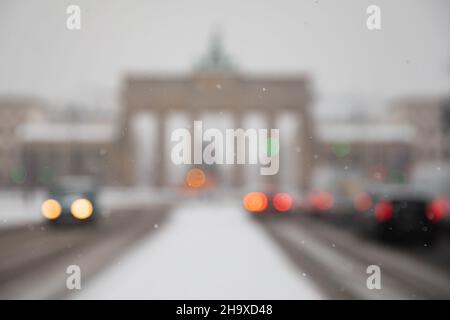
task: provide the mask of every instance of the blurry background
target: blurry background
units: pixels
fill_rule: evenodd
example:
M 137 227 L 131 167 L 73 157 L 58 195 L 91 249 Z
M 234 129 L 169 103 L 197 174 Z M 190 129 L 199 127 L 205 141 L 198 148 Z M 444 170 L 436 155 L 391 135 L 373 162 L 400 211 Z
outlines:
M 21 233 L 41 228 L 40 205 L 59 176 L 91 176 L 98 186 L 103 214 L 115 213 L 176 211 L 191 201 L 200 201 L 204 205 L 197 211 L 209 213 L 221 202 L 225 217 L 231 212 L 245 215 L 238 204 L 246 191 L 289 191 L 300 203 L 304 212 L 309 194 L 326 191 L 334 197 L 333 213 L 353 214 L 352 201 L 362 190 L 380 184 L 384 195 L 390 192 L 387 185 L 406 186 L 413 184 L 442 197 L 450 197 L 450 37 L 450 2 L 442 1 L 287 1 L 44 1 L 36 2 L 0 0 L 0 205 L 0 223 L 11 260 L 0 271 L 0 282 L 4 281 L 3 297 L 39 297 L 12 280 L 30 272 L 16 267 L 30 261 L 29 251 L 44 252 L 45 243 L 29 250 Z M 201 190 L 190 190 L 186 175 L 190 167 L 172 165 L 170 133 L 180 127 L 192 130 L 192 120 L 203 120 L 204 128 L 280 128 L 280 173 L 268 178 L 259 176 L 259 166 L 201 166 L 210 183 Z M 433 272 L 424 267 L 424 286 L 418 292 L 392 285 L 393 297 L 450 297 L 432 286 L 440 282 L 426 277 Z M 380 5 L 382 30 L 368 31 L 366 8 L 372 4 Z M 81 30 L 68 30 L 66 9 L 72 3 L 81 7 Z M 444 270 L 449 268 L 449 242 L 445 240 L 431 255 Z M 79 234 L 70 230 L 73 235 L 58 234 L 69 249 Z M 284 298 L 327 297 L 320 295 L 296 294 L 294 290 Z M 252 287 L 244 297 L 255 297 L 255 292 L 264 292 L 268 298 L 279 297 Z M 187 291 L 178 297 L 212 297 L 203 291 L 192 294 Z M 407 261 L 395 260 L 395 280 Z M 215 228 L 217 221 L 198 216 L 207 228 Z M 168 288 L 166 296 L 157 292 L 136 297 L 174 297 Z M 87 297 L 106 297 L 103 293 L 115 291 L 99 289 Z M 379 263 L 378 254 L 372 253 L 366 264 Z M 49 290 L 49 295 L 60 297 L 68 292 Z M 49 261 L 49 257 L 39 253 L 35 261 Z M 347 297 L 364 297 L 358 289 Z M 225 296 L 234 297 L 237 291 L 231 287 Z M 345 297 L 338 289 L 329 296 Z M 154 231 L 157 224 L 152 220 L 147 225 Z M 219 283 L 215 288 L 219 298 L 222 287 Z M 246 220 L 250 229 L 258 225 Z M 93 275 L 99 268 L 90 266 Z M 235 283 L 245 284 L 245 277 Z

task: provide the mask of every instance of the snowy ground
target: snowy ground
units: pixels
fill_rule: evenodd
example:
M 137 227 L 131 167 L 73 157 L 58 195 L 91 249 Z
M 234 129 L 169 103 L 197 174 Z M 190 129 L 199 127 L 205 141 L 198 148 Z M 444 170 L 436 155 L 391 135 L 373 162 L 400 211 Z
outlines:
M 40 221 L 42 218 L 39 211 L 40 205 L 44 199 L 45 195 L 43 192 L 30 193 L 24 194 L 19 191 L 2 191 L 0 194 L 0 203 L 1 207 L 0 214 L 0 229 L 3 228 L 24 223 L 30 223 Z
M 253 222 L 247 213 L 243 212 L 239 204 L 228 202 L 209 202 L 189 201 L 177 208 L 165 225 L 155 226 L 160 231 L 130 251 L 120 260 L 90 282 L 83 285 L 82 290 L 72 297 L 80 299 L 120 299 L 239 299 L 316 299 L 321 298 L 319 291 L 302 271 L 298 269 L 281 253 L 276 245 L 259 225 Z

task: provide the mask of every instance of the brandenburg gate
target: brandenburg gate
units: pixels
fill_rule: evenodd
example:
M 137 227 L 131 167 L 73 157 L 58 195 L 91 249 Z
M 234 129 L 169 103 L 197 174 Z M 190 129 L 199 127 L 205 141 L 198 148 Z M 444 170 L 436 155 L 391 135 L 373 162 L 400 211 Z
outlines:
M 155 156 L 157 160 L 154 183 L 158 187 L 165 187 L 167 179 L 167 164 L 171 160 L 166 151 L 166 144 L 170 142 L 170 137 L 165 137 L 168 116 L 174 112 L 182 112 L 189 115 L 192 124 L 194 120 L 199 120 L 202 112 L 228 113 L 232 116 L 234 128 L 243 128 L 243 117 L 250 112 L 260 113 L 266 118 L 266 129 L 276 128 L 277 118 L 281 113 L 287 111 L 294 116 L 297 124 L 296 146 L 299 146 L 299 160 L 296 164 L 296 180 L 300 189 L 307 189 L 311 180 L 313 157 L 314 126 L 310 108 L 311 96 L 309 79 L 302 76 L 282 76 L 278 75 L 256 76 L 241 74 L 234 69 L 218 41 L 214 42 L 194 73 L 178 75 L 130 75 L 125 79 L 122 90 L 123 108 L 121 116 L 121 128 L 120 151 L 122 155 L 122 168 L 125 181 L 132 185 L 134 163 L 132 158 L 134 145 L 130 129 L 132 118 L 141 112 L 152 112 L 157 122 Z M 241 186 L 245 184 L 242 165 L 236 164 L 233 167 L 233 186 Z M 269 177 L 275 185 L 279 179 L 277 175 Z M 281 137 L 284 128 L 279 128 Z

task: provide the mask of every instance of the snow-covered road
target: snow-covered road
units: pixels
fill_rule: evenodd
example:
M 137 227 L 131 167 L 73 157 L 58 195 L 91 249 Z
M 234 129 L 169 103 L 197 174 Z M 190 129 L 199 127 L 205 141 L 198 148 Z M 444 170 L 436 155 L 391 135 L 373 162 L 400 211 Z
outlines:
M 303 272 L 294 266 L 260 226 L 252 221 L 251 217 L 242 210 L 239 203 L 191 201 L 184 203 L 174 211 L 164 225 L 156 226 L 158 232 L 130 250 L 125 256 L 89 282 L 82 284 L 82 289 L 68 298 L 89 299 L 312 299 L 318 299 L 322 297 L 319 291 Z

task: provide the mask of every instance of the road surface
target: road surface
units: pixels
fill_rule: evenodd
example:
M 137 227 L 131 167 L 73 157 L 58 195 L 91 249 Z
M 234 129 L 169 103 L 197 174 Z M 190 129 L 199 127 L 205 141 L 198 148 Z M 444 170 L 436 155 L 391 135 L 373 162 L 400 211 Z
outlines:
M 450 255 L 448 251 L 450 247 L 450 239 L 446 234 L 435 247 L 419 248 L 415 246 L 408 247 L 382 243 L 368 237 L 348 228 L 339 227 L 326 221 L 305 216 L 291 216 L 281 218 L 277 217 L 269 217 L 265 219 L 259 219 L 260 223 L 266 227 L 267 231 L 293 261 L 301 268 L 309 270 L 311 279 L 319 285 L 329 298 L 350 299 L 450 299 Z M 369 290 L 366 283 L 368 277 L 367 268 L 371 265 L 376 265 L 380 267 L 381 273 L 381 290 L 374 289 Z
M 51 298 L 74 299 L 324 299 L 332 298 L 395 299 L 450 298 L 450 238 L 447 234 L 435 247 L 423 248 L 387 245 L 361 235 L 352 228 L 299 214 L 268 216 L 255 216 L 244 211 L 237 200 L 208 198 L 203 200 L 185 200 L 169 205 L 145 206 L 133 209 L 121 208 L 107 215 L 94 226 L 53 228 L 41 223 L 15 225 L 0 230 L 0 299 L 40 299 Z M 67 290 L 66 285 L 66 267 L 73 264 L 80 265 L 82 276 L 82 290 Z M 381 290 L 369 290 L 366 285 L 368 265 L 379 265 L 381 270 Z
M 159 206 L 155 208 L 113 212 L 105 216 L 93 225 L 56 227 L 43 223 L 33 223 L 1 230 L 0 235 L 0 299 L 40 299 L 65 298 L 69 292 L 66 287 L 66 270 L 69 265 L 79 265 L 82 271 L 82 281 L 87 281 L 110 264 L 118 262 L 122 253 L 145 236 L 147 240 L 154 231 L 154 225 L 165 220 L 166 208 Z

